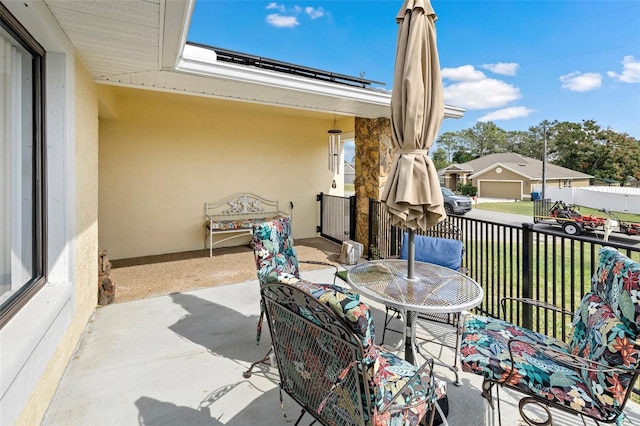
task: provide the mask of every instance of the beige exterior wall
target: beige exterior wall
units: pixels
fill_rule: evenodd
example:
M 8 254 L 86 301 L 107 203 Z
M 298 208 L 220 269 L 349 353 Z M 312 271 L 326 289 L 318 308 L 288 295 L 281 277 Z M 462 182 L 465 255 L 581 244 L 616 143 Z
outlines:
M 564 179 L 557 180 L 557 179 L 546 180 L 547 187 L 553 187 L 562 188 L 567 186 L 565 184 L 566 180 Z M 591 185 L 589 179 L 578 179 L 570 181 L 570 187 L 586 187 Z
M 481 175 L 474 179 L 474 181 L 478 179 L 483 180 L 511 181 L 515 180 L 522 181 L 527 180 L 523 176 L 512 171 L 502 167 L 502 173 L 497 173 L 496 168 L 489 170 Z
M 571 186 L 574 187 L 585 187 L 590 186 L 590 183 L 589 179 L 584 179 L 582 180 L 572 180 L 571 182 Z
M 327 130 L 333 126 L 333 115 L 297 111 L 238 102 L 115 87 L 100 87 L 100 135 L 99 158 L 100 248 L 108 250 L 111 260 L 157 254 L 203 249 L 205 240 L 204 217 L 204 203 L 220 200 L 234 193 L 253 192 L 268 199 L 279 200 L 281 210 L 289 212 L 289 201 L 294 203 L 292 230 L 296 239 L 317 236 L 316 227 L 319 223 L 319 206 L 315 195 L 321 192 L 343 195 L 342 176 L 337 177 L 337 188 L 332 190 L 331 185 L 334 176 L 327 167 Z M 338 126 L 345 132 L 353 131 L 353 118 L 338 119 Z M 236 239 L 218 246 L 246 243 L 249 237 Z
M 482 197 L 499 198 L 520 200 L 527 197 L 522 188 L 522 181 L 483 181 L 485 180 L 479 182 L 480 189 L 479 190 L 479 196 Z
M 514 199 L 522 199 L 522 196 L 527 194 L 528 182 L 523 176 L 505 168 L 501 168 L 501 172 L 497 173 L 497 168 L 494 168 L 474 178 L 472 184 L 478 188 L 478 196 L 483 197 L 505 198 Z
M 76 57 L 75 64 L 75 134 L 75 158 L 76 204 L 75 209 L 76 223 L 75 266 L 74 316 L 55 354 L 41 377 L 37 386 L 16 422 L 19 425 L 32 425 L 39 424 L 56 390 L 58 383 L 97 304 L 97 272 L 98 268 L 97 253 L 98 228 L 97 224 L 98 206 L 97 192 L 98 186 L 98 116 L 96 84 L 80 60 Z

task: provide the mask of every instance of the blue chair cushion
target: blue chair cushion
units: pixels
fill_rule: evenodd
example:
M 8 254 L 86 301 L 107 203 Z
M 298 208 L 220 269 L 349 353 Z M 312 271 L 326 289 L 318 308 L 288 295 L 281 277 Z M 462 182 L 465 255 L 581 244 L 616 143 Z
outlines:
M 460 270 L 463 253 L 463 243 L 458 240 L 436 237 L 417 235 L 415 237 L 415 260 L 423 262 L 430 263 L 449 268 L 456 271 Z M 404 232 L 403 237 L 400 258 L 406 260 L 408 257 L 408 233 Z

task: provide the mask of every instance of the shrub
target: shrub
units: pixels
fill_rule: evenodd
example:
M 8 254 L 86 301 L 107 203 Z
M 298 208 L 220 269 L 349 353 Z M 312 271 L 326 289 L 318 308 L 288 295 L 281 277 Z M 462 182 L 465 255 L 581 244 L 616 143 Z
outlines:
M 472 197 L 477 195 L 477 188 L 471 184 L 466 184 L 464 185 L 459 185 L 459 192 L 463 195 L 471 196 Z

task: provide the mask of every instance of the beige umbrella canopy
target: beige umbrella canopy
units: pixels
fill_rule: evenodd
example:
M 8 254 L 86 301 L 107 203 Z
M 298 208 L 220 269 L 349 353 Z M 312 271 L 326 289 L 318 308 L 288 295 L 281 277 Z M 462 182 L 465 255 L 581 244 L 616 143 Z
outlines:
M 446 217 L 443 200 L 436 169 L 428 154 L 444 117 L 444 104 L 442 83 L 436 43 L 435 21 L 436 15 L 428 0 L 406 0 L 396 18 L 399 25 L 391 106 L 391 127 L 394 146 L 398 149 L 383 192 L 382 199 L 391 215 L 393 225 L 411 230 L 431 228 Z

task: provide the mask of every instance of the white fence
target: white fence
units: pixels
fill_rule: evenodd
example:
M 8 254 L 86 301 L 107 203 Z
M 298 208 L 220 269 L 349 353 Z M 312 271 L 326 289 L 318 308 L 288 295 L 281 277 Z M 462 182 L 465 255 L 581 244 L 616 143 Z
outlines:
M 598 209 L 605 209 L 617 212 L 624 212 L 640 214 L 640 188 L 595 186 L 590 187 L 546 188 L 545 197 L 554 201 L 562 201 L 567 204 L 573 204 Z

